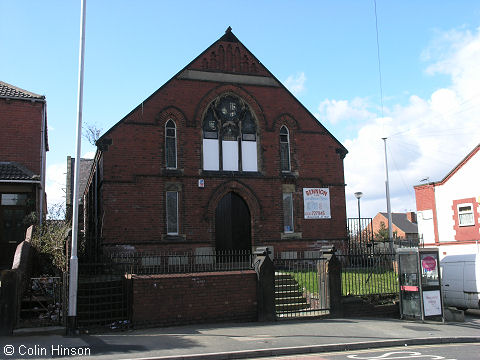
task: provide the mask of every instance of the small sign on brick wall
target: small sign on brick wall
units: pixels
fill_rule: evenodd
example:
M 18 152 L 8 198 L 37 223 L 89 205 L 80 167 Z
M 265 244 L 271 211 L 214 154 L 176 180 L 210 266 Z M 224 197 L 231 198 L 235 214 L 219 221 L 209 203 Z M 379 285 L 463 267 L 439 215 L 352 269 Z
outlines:
M 303 188 L 304 206 L 304 219 L 331 219 L 330 204 L 330 197 L 329 188 Z

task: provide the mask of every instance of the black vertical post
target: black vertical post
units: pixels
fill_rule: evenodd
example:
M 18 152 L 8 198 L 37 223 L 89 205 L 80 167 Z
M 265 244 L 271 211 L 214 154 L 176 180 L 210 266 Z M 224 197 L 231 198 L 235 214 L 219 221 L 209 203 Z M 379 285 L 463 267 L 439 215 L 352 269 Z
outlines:
M 256 253 L 256 257 L 254 261 L 255 269 L 257 276 L 257 301 L 258 321 L 275 321 L 275 274 L 274 265 L 268 254 L 270 250 L 266 249 L 262 252 Z
M 16 271 L 12 270 L 5 270 L 0 272 L 0 336 L 8 336 L 12 334 L 16 324 L 17 316 L 17 294 L 18 280 Z
M 330 300 L 330 315 L 334 317 L 342 317 L 343 315 L 342 293 L 341 278 L 341 264 L 337 257 L 333 253 L 328 263 L 328 276 Z

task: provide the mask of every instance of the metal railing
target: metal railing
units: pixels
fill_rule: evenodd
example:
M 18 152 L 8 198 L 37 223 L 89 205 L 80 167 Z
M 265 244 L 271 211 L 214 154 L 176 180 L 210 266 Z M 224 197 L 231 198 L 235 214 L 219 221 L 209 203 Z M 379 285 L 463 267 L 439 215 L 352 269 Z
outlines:
M 95 262 L 80 262 L 80 266 L 84 269 L 88 269 L 86 273 L 99 275 L 97 274 L 121 275 L 128 274 L 147 275 L 177 273 L 211 272 L 222 271 L 248 270 L 253 269 L 252 261 L 254 256 L 251 251 L 213 251 L 197 252 L 190 251 L 180 252 L 158 252 L 154 251 L 144 252 L 111 252 L 105 253 Z
M 362 254 L 336 255 L 342 266 L 342 292 L 343 296 L 365 296 L 370 295 L 393 296 L 398 294 L 398 279 L 397 268 L 395 264 L 395 255 L 391 253 L 377 253 L 375 254 Z
M 214 272 L 223 271 L 249 270 L 253 268 L 252 263 L 252 253 L 249 251 L 209 251 L 204 253 L 182 252 L 143 252 L 121 253 L 109 253 L 108 260 L 113 267 L 120 268 L 123 272 L 131 274 L 144 275 L 179 273 Z

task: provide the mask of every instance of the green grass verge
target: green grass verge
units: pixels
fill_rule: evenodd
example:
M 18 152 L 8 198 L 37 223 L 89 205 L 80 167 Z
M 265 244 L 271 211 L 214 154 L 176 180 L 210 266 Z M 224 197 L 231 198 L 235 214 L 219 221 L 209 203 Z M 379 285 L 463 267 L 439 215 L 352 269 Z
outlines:
M 342 296 L 353 295 L 389 294 L 398 293 L 398 281 L 397 274 L 393 271 L 376 271 L 357 269 L 353 269 L 349 270 L 345 269 L 342 273 Z M 312 294 L 318 294 L 319 290 L 318 291 L 319 286 L 316 272 L 286 272 L 293 276 L 298 283 L 300 290 L 304 289 Z

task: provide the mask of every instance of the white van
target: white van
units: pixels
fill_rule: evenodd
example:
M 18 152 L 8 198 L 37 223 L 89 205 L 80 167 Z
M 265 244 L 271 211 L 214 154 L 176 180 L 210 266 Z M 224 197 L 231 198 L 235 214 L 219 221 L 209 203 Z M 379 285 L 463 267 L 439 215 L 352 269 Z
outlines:
M 464 310 L 468 308 L 473 309 L 480 309 L 480 255 L 472 254 L 464 255 L 452 255 L 444 257 L 441 261 L 441 274 L 442 288 L 444 300 L 444 306 L 451 306 Z

